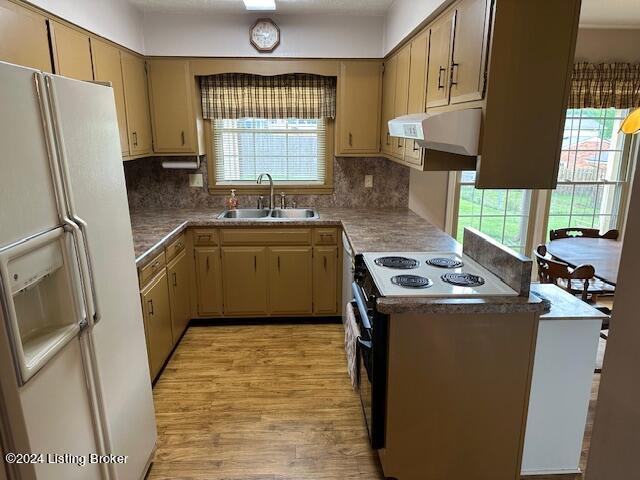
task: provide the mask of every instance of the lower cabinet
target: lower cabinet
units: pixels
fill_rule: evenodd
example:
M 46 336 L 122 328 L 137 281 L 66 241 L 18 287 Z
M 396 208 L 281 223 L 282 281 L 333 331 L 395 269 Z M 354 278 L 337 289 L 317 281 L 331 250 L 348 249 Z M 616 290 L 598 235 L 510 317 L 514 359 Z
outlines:
M 320 314 L 331 315 L 338 314 L 339 310 L 338 305 L 338 257 L 339 251 L 337 246 L 319 246 L 314 248 L 314 264 L 313 269 L 314 277 L 313 281 L 314 285 L 314 313 Z
M 224 308 L 225 314 L 234 315 L 259 315 L 268 313 L 267 282 L 267 247 L 233 246 L 235 247 L 222 247 L 222 268 L 224 299 Z
M 269 287 L 270 313 L 275 314 L 313 314 L 313 283 L 312 246 L 300 246 L 298 247 L 269 247 Z
M 190 318 L 189 289 L 189 261 L 186 253 L 184 250 L 178 256 L 167 265 L 167 269 L 171 310 L 171 320 L 173 345 L 177 342 L 186 328 Z
M 152 380 L 156 377 L 166 359 L 171 351 L 173 344 L 171 313 L 169 297 L 169 290 L 166 270 L 162 270 L 141 292 L 142 303 L 151 376 Z
M 222 286 L 221 273 L 220 250 L 218 247 L 196 247 L 194 251 L 197 287 L 197 307 L 199 316 L 218 315 L 222 314 Z

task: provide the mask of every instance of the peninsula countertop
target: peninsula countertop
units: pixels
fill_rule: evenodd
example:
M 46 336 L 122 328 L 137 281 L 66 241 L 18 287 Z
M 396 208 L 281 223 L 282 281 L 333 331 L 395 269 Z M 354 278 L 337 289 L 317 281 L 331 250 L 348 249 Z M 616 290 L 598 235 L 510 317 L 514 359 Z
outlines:
M 408 209 L 367 209 L 333 208 L 319 209 L 320 219 L 273 220 L 237 219 L 217 219 L 220 210 L 208 208 L 192 209 L 147 209 L 131 211 L 131 217 L 136 263 L 138 267 L 145 265 L 170 242 L 188 227 L 224 227 L 315 226 L 335 226 L 343 229 L 355 254 L 367 252 L 402 251 L 462 251 L 461 245 L 448 234 Z M 385 313 L 436 312 L 499 313 L 525 311 L 543 311 L 542 302 L 536 297 L 507 297 L 480 299 L 469 299 L 389 298 L 378 298 L 379 309 Z

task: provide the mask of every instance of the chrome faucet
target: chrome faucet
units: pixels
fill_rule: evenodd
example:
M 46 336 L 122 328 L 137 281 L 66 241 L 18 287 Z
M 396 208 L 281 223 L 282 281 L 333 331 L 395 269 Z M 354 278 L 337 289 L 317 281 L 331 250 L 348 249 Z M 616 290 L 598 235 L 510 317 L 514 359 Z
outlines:
M 270 186 L 269 203 L 269 209 L 274 209 L 275 205 L 274 196 L 274 185 L 273 180 L 270 174 L 268 173 L 263 173 L 258 176 L 256 183 L 261 185 L 264 175 L 268 178 Z

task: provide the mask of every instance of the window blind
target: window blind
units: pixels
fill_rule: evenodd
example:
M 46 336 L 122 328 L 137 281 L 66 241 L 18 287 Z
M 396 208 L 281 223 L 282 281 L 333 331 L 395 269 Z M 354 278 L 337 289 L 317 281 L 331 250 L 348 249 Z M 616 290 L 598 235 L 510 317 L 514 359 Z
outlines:
M 281 119 L 241 118 L 239 119 L 222 119 L 212 120 L 214 150 L 215 154 L 215 179 L 217 185 L 231 184 L 254 183 L 259 173 L 268 172 L 280 184 L 295 184 L 324 185 L 326 176 L 326 122 L 325 118 L 313 119 L 303 119 L 293 118 Z

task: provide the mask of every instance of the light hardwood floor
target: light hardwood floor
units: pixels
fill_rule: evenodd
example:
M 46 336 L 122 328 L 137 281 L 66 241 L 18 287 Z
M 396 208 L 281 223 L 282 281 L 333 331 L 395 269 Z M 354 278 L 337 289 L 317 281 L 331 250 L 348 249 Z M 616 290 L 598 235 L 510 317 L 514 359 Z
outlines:
M 147 479 L 240 480 L 379 480 L 383 478 L 374 452 L 369 448 L 358 396 L 352 389 L 345 369 L 342 326 L 337 324 L 301 325 L 282 325 L 190 327 L 154 387 L 154 397 L 159 436 L 157 453 Z M 539 480 L 549 480 L 555 477 L 535 477 Z

